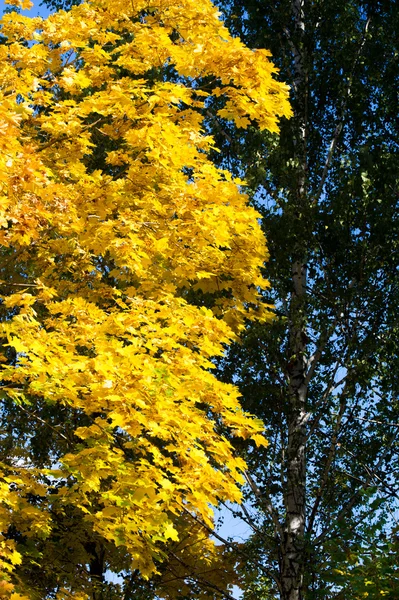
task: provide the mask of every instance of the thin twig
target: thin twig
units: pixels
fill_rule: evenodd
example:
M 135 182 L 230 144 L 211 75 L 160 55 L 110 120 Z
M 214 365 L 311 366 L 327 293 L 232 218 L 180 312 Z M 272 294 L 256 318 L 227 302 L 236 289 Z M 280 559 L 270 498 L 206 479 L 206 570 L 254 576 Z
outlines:
M 64 135 L 66 136 L 60 138 L 56 138 L 40 146 L 38 149 L 40 152 L 46 149 L 59 142 L 64 142 L 74 137 L 76 137 L 76 133 L 72 134 L 74 135 Z M 95 126 L 99 123 L 108 119 L 108 116 L 104 116 L 106 117 L 101 117 L 96 121 L 92 123 L 88 124 L 80 130 L 80 134 L 87 130 L 88 129 Z
M 394 427 L 395 427 L 399 428 L 399 423 L 386 422 L 373 419 L 369 419 L 352 415 L 352 418 L 362 421 L 367 422 Z M 335 414 L 337 413 L 332 413 Z
M 64 434 L 60 432 L 53 426 L 43 419 L 37 415 L 29 411 L 21 404 L 19 404 L 18 407 L 20 409 L 32 418 L 40 422 L 45 425 L 51 429 L 59 436 L 68 442 L 69 445 L 70 441 Z

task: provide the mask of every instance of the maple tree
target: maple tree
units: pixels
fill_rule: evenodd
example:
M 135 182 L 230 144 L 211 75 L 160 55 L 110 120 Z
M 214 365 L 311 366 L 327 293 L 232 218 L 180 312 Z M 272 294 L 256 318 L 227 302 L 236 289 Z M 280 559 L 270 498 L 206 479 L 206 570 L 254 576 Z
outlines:
M 262 130 L 278 131 L 278 117 L 290 115 L 287 86 L 274 80 L 275 69 L 266 51 L 251 51 L 228 33 L 211 2 L 162 0 L 157 3 L 94 0 L 42 19 L 11 12 L 3 16 L 0 52 L 1 303 L 2 429 L 0 532 L 0 595 L 5 598 L 102 598 L 105 570 L 152 576 L 170 540 L 177 542 L 191 515 L 212 526 L 212 508 L 220 499 L 238 501 L 245 462 L 235 456 L 229 437 L 238 435 L 263 445 L 262 423 L 240 409 L 236 387 L 218 381 L 212 373 L 213 361 L 235 337 L 247 318 L 269 319 L 268 307 L 260 303 L 259 290 L 267 285 L 259 273 L 267 252 L 257 212 L 248 206 L 239 180 L 213 165 L 208 156 L 215 143 L 203 130 L 201 111 L 210 100 L 206 82 L 212 80 L 212 94 L 224 102 L 218 114 L 244 128 L 255 121 Z M 208 539 L 204 562 L 216 551 Z M 120 598 L 121 586 L 109 585 Z

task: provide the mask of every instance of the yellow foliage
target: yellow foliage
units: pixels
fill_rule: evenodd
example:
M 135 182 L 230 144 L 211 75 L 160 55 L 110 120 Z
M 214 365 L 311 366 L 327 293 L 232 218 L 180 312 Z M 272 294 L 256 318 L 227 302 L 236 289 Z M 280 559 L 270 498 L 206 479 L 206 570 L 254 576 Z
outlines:
M 160 0 L 149 9 L 144 1 L 92 0 L 40 20 L 13 13 L 4 15 L 1 27 L 7 42 L 0 46 L 0 235 L 6 275 L 0 283 L 2 292 L 3 398 L 14 401 L 34 424 L 46 422 L 42 407 L 59 407 L 60 421 L 47 424 L 63 450 L 37 466 L 26 441 L 22 452 L 2 466 L 0 519 L 5 533 L 10 524 L 27 539 L 48 540 L 34 560 L 42 563 L 52 547 L 56 516 L 80 524 L 81 531 L 116 551 L 120 568 L 138 568 L 145 578 L 154 572 L 164 544 L 179 540 L 178 516 L 188 511 L 212 527 L 212 508 L 221 500 L 239 501 L 244 462 L 235 456 L 227 435 L 239 435 L 263 445 L 262 424 L 240 409 L 237 389 L 215 379 L 210 358 L 221 355 L 248 318 L 269 319 L 268 308 L 261 304 L 258 291 L 267 284 L 259 274 L 267 253 L 257 214 L 239 189 L 240 182 L 210 163 L 208 153 L 215 143 L 204 131 L 201 112 L 211 92 L 225 101 L 218 114 L 244 128 L 251 123 L 278 132 L 278 117 L 290 115 L 286 86 L 274 80 L 275 69 L 266 51 L 252 51 L 230 35 L 209 0 Z M 1 539 L 2 598 L 35 598 L 35 592 L 11 577 L 29 551 L 19 551 L 14 540 Z M 71 572 L 58 597 L 87 597 Z M 87 547 L 76 538 L 67 540 L 82 565 L 90 561 Z M 209 309 L 189 302 L 190 291 L 212 296 Z M 217 82 L 212 92 L 201 89 L 201 80 L 211 77 Z M 173 68 L 177 76 L 167 82 L 162 73 Z

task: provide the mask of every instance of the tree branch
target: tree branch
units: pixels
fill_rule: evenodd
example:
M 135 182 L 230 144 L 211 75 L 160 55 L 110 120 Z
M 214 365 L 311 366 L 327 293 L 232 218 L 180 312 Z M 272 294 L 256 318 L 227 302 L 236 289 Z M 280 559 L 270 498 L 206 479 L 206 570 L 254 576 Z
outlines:
M 336 126 L 330 143 L 321 178 L 319 186 L 313 201 L 313 205 L 317 205 L 321 197 L 335 151 L 337 143 L 345 122 L 347 106 L 350 95 L 355 69 L 364 46 L 371 19 L 369 16 L 366 22 L 358 49 L 355 55 L 351 70 L 348 77 L 348 82 L 341 105 L 341 116 Z
M 278 535 L 281 541 L 284 539 L 284 535 L 282 527 L 277 514 L 272 504 L 270 496 L 267 491 L 263 492 L 260 491 L 256 483 L 248 471 L 244 471 L 244 476 L 255 496 L 261 505 L 263 505 L 266 511 L 271 517 L 275 527 Z
M 325 528 L 321 533 L 314 541 L 314 545 L 320 545 L 326 538 L 332 530 L 336 525 L 338 523 L 342 521 L 345 516 L 351 509 L 354 505 L 361 491 L 365 489 L 369 486 L 373 476 L 369 473 L 368 477 L 364 483 L 352 496 L 348 503 L 344 506 L 340 512 L 332 525 Z M 375 468 L 378 469 L 381 464 L 390 450 L 392 445 L 397 437 L 399 430 L 396 430 L 390 441 L 387 445 L 384 452 L 380 458 Z
M 330 469 L 336 452 L 336 447 L 339 431 L 346 407 L 346 386 L 347 380 L 346 380 L 344 389 L 342 392 L 340 400 L 340 409 L 338 414 L 336 423 L 334 428 L 329 450 L 324 470 L 321 477 L 321 481 L 312 509 L 307 528 L 308 532 L 312 531 L 314 523 L 322 497 L 323 492 L 327 483 Z
M 257 568 L 274 581 L 280 591 L 281 591 L 281 585 L 277 577 L 271 570 L 267 568 L 261 563 L 253 559 L 248 553 L 237 547 L 237 545 L 228 541 L 228 540 L 221 536 L 213 529 L 196 516 L 194 515 L 182 505 L 181 506 L 182 510 L 192 519 L 199 524 L 214 537 L 219 541 L 233 550 L 239 555 L 243 556 L 246 560 L 254 564 Z

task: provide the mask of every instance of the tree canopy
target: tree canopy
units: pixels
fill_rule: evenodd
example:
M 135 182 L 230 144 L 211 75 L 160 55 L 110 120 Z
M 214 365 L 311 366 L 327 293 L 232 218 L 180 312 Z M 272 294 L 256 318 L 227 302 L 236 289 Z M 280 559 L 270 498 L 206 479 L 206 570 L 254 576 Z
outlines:
M 252 47 L 269 48 L 284 80 L 291 86 L 292 119 L 283 121 L 279 138 L 251 129 L 237 134 L 231 124 L 219 122 L 214 129 L 221 152 L 214 158 L 246 177 L 254 206 L 260 211 L 271 257 L 264 271 L 272 284 L 264 294 L 265 302 L 275 303 L 276 318 L 271 325 L 250 324 L 242 338 L 220 362 L 220 376 L 238 384 L 243 395 L 243 405 L 265 421 L 270 447 L 253 452 L 244 451 L 253 480 L 247 489 L 246 512 L 235 509 L 252 528 L 252 535 L 246 546 L 250 568 L 242 568 L 244 598 L 312 599 L 398 597 L 397 561 L 398 435 L 398 231 L 399 134 L 397 121 L 399 72 L 397 31 L 399 14 L 396 2 L 282 0 L 274 3 L 240 0 L 220 3 L 231 31 Z
M 245 319 L 269 320 L 270 314 L 259 298 L 267 283 L 260 272 L 267 253 L 258 213 L 247 204 L 241 181 L 212 163 L 208 154 L 216 149 L 213 138 L 203 128 L 203 115 L 213 96 L 220 99 L 219 115 L 243 128 L 250 124 L 276 132 L 279 116 L 290 116 L 287 86 L 273 78 L 276 71 L 266 51 L 251 51 L 229 33 L 211 2 L 163 0 L 153 5 L 142 1 L 94 0 L 41 19 L 10 12 L 1 21 L 0 67 L 1 287 L 1 486 L 0 595 L 5 598 L 131 598 L 135 573 L 148 578 L 165 555 L 168 542 L 198 535 L 190 517 L 212 527 L 212 507 L 222 500 L 238 501 L 245 462 L 234 453 L 232 441 L 236 435 L 264 446 L 263 425 L 240 408 L 237 388 L 214 378 L 212 358 L 219 355 L 243 327 Z M 105 584 L 106 570 L 124 574 L 124 584 Z M 209 539 L 201 553 L 206 563 L 214 550 Z

